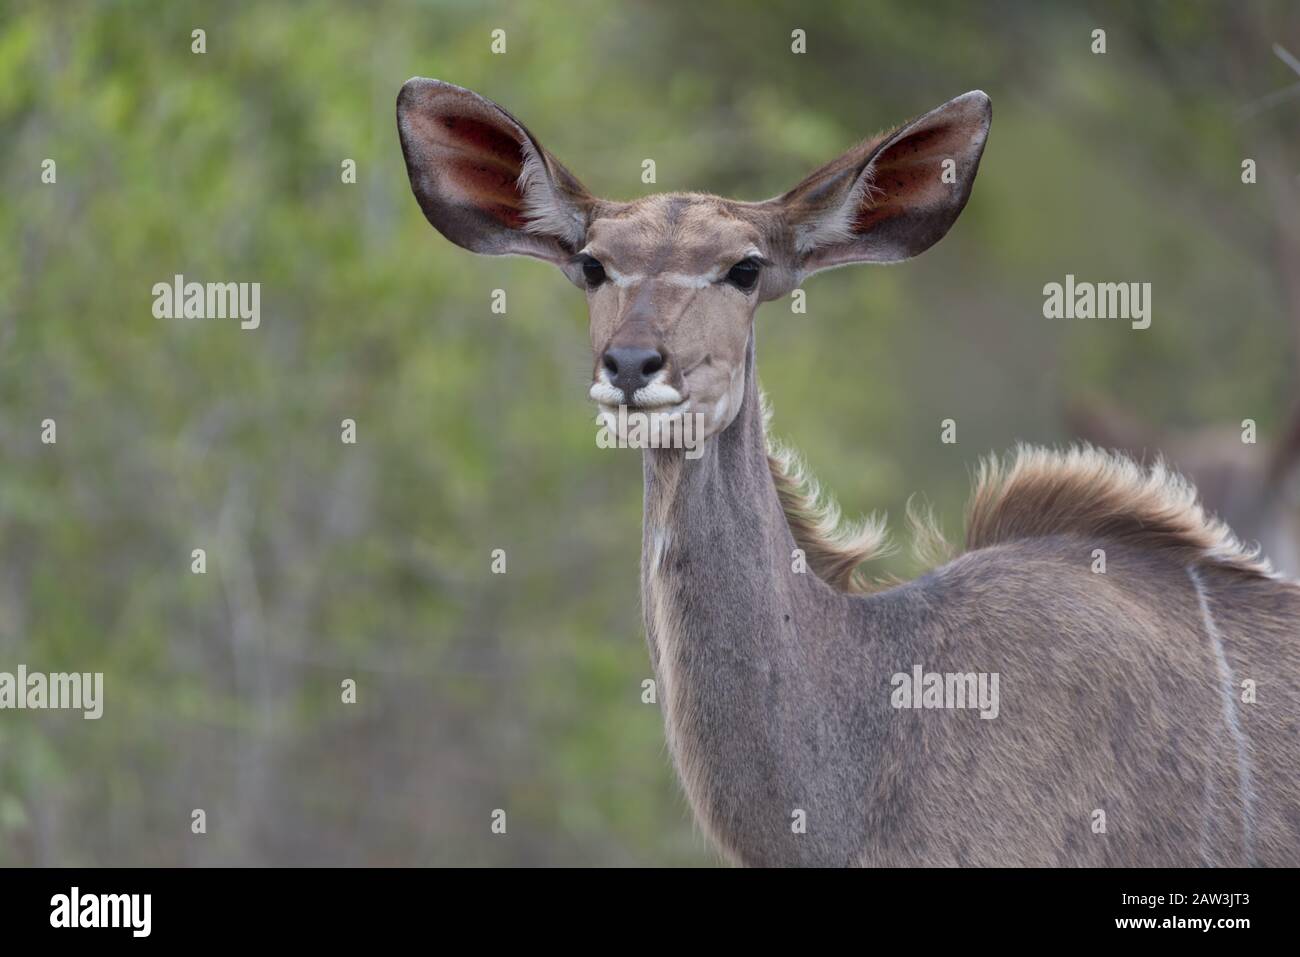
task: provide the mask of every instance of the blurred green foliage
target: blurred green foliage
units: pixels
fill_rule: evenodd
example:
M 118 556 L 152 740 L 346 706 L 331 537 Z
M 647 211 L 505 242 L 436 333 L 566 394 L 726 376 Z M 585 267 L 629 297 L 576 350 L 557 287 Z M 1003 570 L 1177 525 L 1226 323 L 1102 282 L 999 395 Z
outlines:
M 1261 165 L 1261 179 L 1300 173 L 1295 102 L 1242 119 L 1240 108 L 1297 79 L 1269 52 L 1272 41 L 1300 47 L 1294 3 L 996 4 L 887 2 L 369 3 L 6 3 L 0 21 L 0 669 L 105 671 L 105 718 L 53 712 L 0 712 L 0 864 L 698 864 L 712 861 L 670 773 L 658 710 L 639 701 L 648 668 L 637 595 L 641 484 L 637 454 L 600 452 L 585 391 L 591 364 L 582 298 L 551 268 L 535 261 L 475 258 L 431 231 L 410 195 L 392 117 L 400 83 L 415 73 L 466 85 L 507 106 L 594 191 L 616 198 L 690 188 L 756 200 L 784 189 L 858 139 L 977 86 L 992 95 L 996 120 L 970 207 L 945 242 L 906 267 L 844 269 L 809 280 L 807 316 L 772 302 L 758 316 L 759 362 L 779 433 L 799 446 L 850 514 L 881 507 L 897 518 L 908 495 L 923 492 L 955 534 L 971 466 L 988 450 L 1063 439 L 1061 404 L 1083 389 L 1104 393 L 1158 423 L 1187 426 L 1257 417 L 1264 434 L 1278 427 L 1296 386 L 1279 267 L 1271 253 L 1276 210 L 1265 189 L 1240 184 L 1240 164 L 1267 137 L 1291 165 Z M 1042 286 L 1065 276 L 1153 283 L 1154 325 L 1043 320 Z M 262 328 L 153 318 L 151 286 L 179 273 L 192 280 L 261 282 Z M 508 835 L 489 834 L 492 809 L 508 809 Z M 490 314 L 492 289 L 508 290 L 508 316 Z M 937 441 L 945 417 L 960 423 L 955 447 Z M 208 834 L 190 834 L 190 809 L 207 810 Z M 508 575 L 489 574 L 492 549 L 507 550 Z M 190 574 L 190 551 L 207 549 L 208 574 Z M 340 681 L 357 679 L 358 704 L 340 704 Z M 639 183 L 643 158 L 657 160 L 657 186 Z M 339 442 L 341 419 L 357 420 L 357 445 Z M 790 53 L 792 29 L 807 30 L 808 54 Z M 57 420 L 57 445 L 38 441 L 45 418 Z M 1096 27 L 1109 34 L 1104 57 L 1088 49 Z M 41 184 L 43 159 L 57 161 L 57 184 Z M 495 28 L 507 31 L 506 55 L 488 49 Z M 340 163 L 356 160 L 357 184 L 341 183 Z M 190 52 L 194 28 L 206 30 L 207 53 Z

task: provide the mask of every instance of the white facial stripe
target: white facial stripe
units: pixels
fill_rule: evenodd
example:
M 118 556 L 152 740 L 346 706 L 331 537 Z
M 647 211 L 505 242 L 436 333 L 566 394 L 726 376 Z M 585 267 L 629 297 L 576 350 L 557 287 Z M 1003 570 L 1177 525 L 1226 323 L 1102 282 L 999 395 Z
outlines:
M 721 270 L 713 270 L 703 274 L 687 274 L 674 272 L 658 274 L 653 278 L 671 285 L 689 288 L 706 288 L 719 280 L 723 274 Z
M 624 288 L 649 279 L 669 285 L 685 288 L 705 288 L 721 279 L 731 267 L 716 268 L 700 273 L 666 272 L 652 273 L 638 273 L 622 272 L 602 261 L 602 266 L 608 281 L 616 287 Z M 761 255 L 756 248 L 752 248 L 743 258 Z M 578 255 L 592 255 L 589 249 L 582 249 Z
M 640 273 L 622 273 L 605 265 L 604 269 L 607 279 L 617 287 L 624 288 L 649 279 L 666 284 L 686 288 L 706 288 L 719 280 L 722 274 L 718 269 L 701 274 L 691 274 L 675 272 L 665 272 L 652 274 Z

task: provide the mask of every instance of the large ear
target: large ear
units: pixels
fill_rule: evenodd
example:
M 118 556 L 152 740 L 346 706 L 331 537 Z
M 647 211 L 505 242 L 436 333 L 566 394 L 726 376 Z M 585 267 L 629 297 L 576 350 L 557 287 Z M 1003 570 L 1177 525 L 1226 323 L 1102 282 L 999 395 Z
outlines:
M 853 262 L 895 262 L 922 253 L 946 234 L 969 198 L 991 122 L 991 102 L 983 92 L 973 90 L 898 128 L 862 143 L 815 172 L 788 193 L 770 202 L 779 205 L 792 229 L 799 270 L 805 273 Z
M 583 244 L 593 200 L 581 183 L 543 149 L 529 131 L 503 108 L 472 91 L 441 81 L 416 77 L 404 83 L 397 101 L 397 124 L 412 189 L 430 223 L 452 242 L 475 252 L 494 255 L 521 254 L 556 262 L 568 259 Z

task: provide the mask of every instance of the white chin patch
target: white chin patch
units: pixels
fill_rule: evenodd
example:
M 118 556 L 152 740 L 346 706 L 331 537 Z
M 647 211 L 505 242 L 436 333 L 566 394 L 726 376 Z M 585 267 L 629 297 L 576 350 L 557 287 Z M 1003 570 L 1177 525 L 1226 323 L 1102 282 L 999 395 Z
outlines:
M 688 414 L 683 408 L 666 408 L 662 410 L 642 410 L 632 407 L 613 407 L 602 404 L 597 415 L 597 423 L 608 430 L 611 435 L 630 447 L 672 447 L 668 441 L 661 442 L 659 437 L 667 438 L 673 429 L 679 429 L 684 416 Z
M 623 392 L 609 382 L 605 370 L 601 369 L 588 394 L 599 405 L 597 442 L 599 447 L 685 449 L 688 460 L 702 456 L 704 441 L 730 422 L 731 410 L 739 406 L 728 397 L 708 412 L 695 410 L 691 397 L 683 397 L 680 391 L 662 381 L 653 381 L 634 392 L 631 406 L 625 404 Z M 733 379 L 729 392 L 735 391 Z
M 603 405 L 597 419 L 600 429 L 597 435 L 597 444 L 599 448 L 683 449 L 687 459 L 696 459 L 703 455 L 703 444 L 706 438 L 706 416 L 702 413 L 685 411 L 686 402 L 662 411 L 645 411 L 621 405 L 616 409 Z

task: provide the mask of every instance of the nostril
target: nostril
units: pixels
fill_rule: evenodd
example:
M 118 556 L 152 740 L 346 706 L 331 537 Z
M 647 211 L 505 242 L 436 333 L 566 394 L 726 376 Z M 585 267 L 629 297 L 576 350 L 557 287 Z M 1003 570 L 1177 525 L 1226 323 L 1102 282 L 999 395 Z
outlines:
M 617 346 L 607 349 L 602 355 L 601 364 L 613 386 L 623 389 L 626 394 L 630 394 L 646 385 L 649 380 L 666 367 L 667 359 L 659 349 L 633 346 Z

